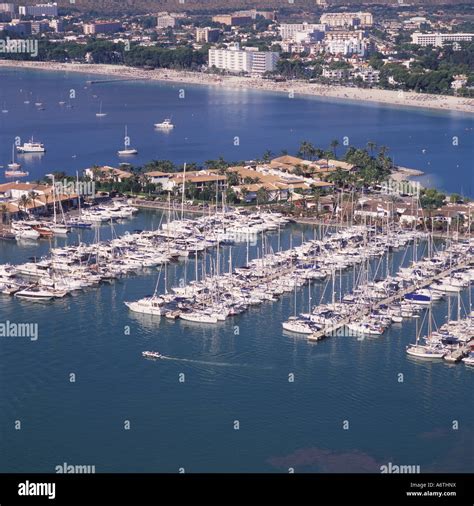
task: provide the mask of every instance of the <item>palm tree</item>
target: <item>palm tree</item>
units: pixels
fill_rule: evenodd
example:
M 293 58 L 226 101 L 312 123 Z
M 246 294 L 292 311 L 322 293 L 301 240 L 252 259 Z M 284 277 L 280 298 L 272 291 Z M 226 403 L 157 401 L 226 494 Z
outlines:
M 33 209 L 32 207 L 33 214 L 34 214 L 36 207 L 35 198 L 36 200 L 36 194 L 33 190 L 29 192 L 28 196 L 30 200 L 33 205 Z
M 31 200 L 29 196 L 25 194 L 21 196 L 19 200 L 19 208 L 23 207 L 25 214 L 27 214 L 28 210 L 28 206 L 31 202 Z
M 368 141 L 367 144 L 367 148 L 368 148 L 370 152 L 371 158 L 373 158 L 373 153 L 376 147 L 376 143 L 373 141 Z
M 316 156 L 320 159 L 324 157 L 324 150 L 323 150 L 320 148 L 316 148 L 315 151 Z
M 94 180 L 98 180 L 100 178 L 101 174 L 101 170 L 99 166 L 98 165 L 94 165 L 92 168 L 92 176 Z
M 5 204 L 1 204 L 0 207 L 0 215 L 1 217 L 0 224 L 4 224 L 5 221 L 8 223 L 8 220 L 6 220 L 5 219 L 8 215 L 9 214 L 7 205 Z
M 315 151 L 314 147 L 311 143 L 307 141 L 303 141 L 300 145 L 299 149 L 298 154 L 304 156 L 302 157 L 307 157 L 314 153 Z
M 273 154 L 271 150 L 266 150 L 263 155 L 263 157 L 262 157 L 264 162 L 267 163 L 270 161 Z
M 386 146 L 382 145 L 379 148 L 379 154 L 381 158 L 384 158 L 386 154 L 389 150 L 390 149 Z
M 339 141 L 336 139 L 335 139 L 331 141 L 330 146 L 333 150 L 335 160 L 336 158 L 337 160 L 336 149 L 339 144 Z

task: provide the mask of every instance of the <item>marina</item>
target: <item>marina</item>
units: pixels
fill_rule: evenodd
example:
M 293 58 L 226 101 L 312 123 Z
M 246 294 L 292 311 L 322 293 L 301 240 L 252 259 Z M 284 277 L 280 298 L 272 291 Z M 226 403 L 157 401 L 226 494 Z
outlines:
M 20 219 L 0 232 L 0 317 L 6 321 L 38 324 L 38 340 L 0 337 L 0 379 L 8 386 L 0 393 L 0 471 L 52 472 L 58 462 L 94 462 L 99 472 L 257 472 L 367 472 L 378 473 L 385 462 L 416 462 L 424 472 L 468 472 L 474 470 L 472 448 L 472 237 L 440 232 L 369 219 L 365 226 L 300 219 L 296 222 L 258 206 L 238 210 L 218 205 L 190 205 L 123 197 L 72 210 L 55 206 L 57 214 Z M 225 156 L 230 160 L 249 160 L 261 156 L 263 146 L 273 150 L 294 149 L 305 136 L 323 146 L 346 130 L 353 144 L 364 146 L 370 138 L 382 144 L 386 125 L 392 128 L 391 153 L 400 164 L 419 168 L 441 188 L 471 195 L 469 138 L 472 120 L 457 114 L 412 111 L 298 98 L 288 107 L 286 97 L 244 90 L 207 89 L 186 85 L 186 100 L 178 99 L 179 86 L 146 82 L 103 83 L 92 91 L 83 77 L 23 71 L 15 74 L 1 70 L 9 112 L 1 123 L 2 164 L 14 158 L 35 179 L 59 170 L 74 178 L 76 171 L 99 164 L 118 164 L 121 149 L 137 149 L 133 164 L 169 159 L 181 163 Z M 32 135 L 44 145 L 45 153 L 11 154 L 12 139 L 19 134 L 25 142 Z M 167 116 L 177 126 L 164 136 L 152 126 Z M 71 88 L 78 90 L 77 98 L 56 106 Z M 126 124 L 133 138 L 133 145 L 121 142 Z M 12 429 L 15 420 L 22 420 L 21 440 Z M 323 118 L 323 128 L 316 127 L 306 116 Z M 459 148 L 450 147 L 454 135 L 460 136 Z M 452 420 L 459 420 L 459 430 L 452 430 Z M 239 135 L 240 147 L 231 143 Z M 132 430 L 123 432 L 127 420 Z

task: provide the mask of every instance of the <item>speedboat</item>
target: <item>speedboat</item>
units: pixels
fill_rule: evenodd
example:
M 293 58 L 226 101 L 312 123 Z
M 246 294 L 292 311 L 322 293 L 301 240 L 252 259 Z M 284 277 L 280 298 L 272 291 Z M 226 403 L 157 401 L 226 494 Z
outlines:
M 142 351 L 142 356 L 146 358 L 158 359 L 163 358 L 163 355 L 158 352 L 154 351 L 144 351 L 143 353 Z

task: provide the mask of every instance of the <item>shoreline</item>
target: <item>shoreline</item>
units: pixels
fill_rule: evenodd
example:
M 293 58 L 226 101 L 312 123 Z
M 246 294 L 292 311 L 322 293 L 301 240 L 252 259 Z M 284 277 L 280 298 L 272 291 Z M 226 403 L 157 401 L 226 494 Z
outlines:
M 288 95 L 293 97 L 302 96 L 311 96 L 331 99 L 396 106 L 452 112 L 474 114 L 474 99 L 451 96 L 435 95 L 389 90 L 355 88 L 331 85 L 311 84 L 305 81 L 296 81 L 276 82 L 259 78 L 235 76 L 220 76 L 194 72 L 165 69 L 146 70 L 122 65 L 58 63 L 54 62 L 30 62 L 6 60 L 0 60 L 0 68 L 28 69 L 48 71 L 58 71 L 110 76 L 125 80 L 143 80 L 173 83 L 180 83 L 234 89 L 247 89 L 259 91 L 269 91 Z
M 395 166 L 389 178 L 393 180 L 398 182 L 405 181 L 410 181 L 414 178 L 421 177 L 426 173 L 418 169 L 409 168 L 400 166 Z

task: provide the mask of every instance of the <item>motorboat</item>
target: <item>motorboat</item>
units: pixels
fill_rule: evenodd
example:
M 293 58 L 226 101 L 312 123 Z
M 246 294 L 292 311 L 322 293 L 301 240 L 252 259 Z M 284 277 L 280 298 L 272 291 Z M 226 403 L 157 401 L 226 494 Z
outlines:
M 162 309 L 163 301 L 158 297 L 147 297 L 134 302 L 125 302 L 125 305 L 132 311 L 137 313 L 153 315 L 154 316 L 160 316 L 163 314 Z
M 174 128 L 174 126 L 171 121 L 171 119 L 167 118 L 168 119 L 164 119 L 163 122 L 159 123 L 155 123 L 154 126 L 155 128 L 165 130 L 170 130 Z
M 164 357 L 161 353 L 154 351 L 144 351 L 143 353 L 142 351 L 142 356 L 146 358 L 159 359 L 164 358 Z
M 411 345 L 407 347 L 406 352 L 407 354 L 416 358 L 427 359 L 442 359 L 446 355 L 447 351 L 442 349 L 435 348 L 429 345 L 420 345 L 414 344 L 416 345 Z
M 34 141 L 33 137 L 32 137 L 29 142 L 24 143 L 23 145 L 19 146 L 16 147 L 18 153 L 43 153 L 46 151 L 43 143 L 35 141 Z

